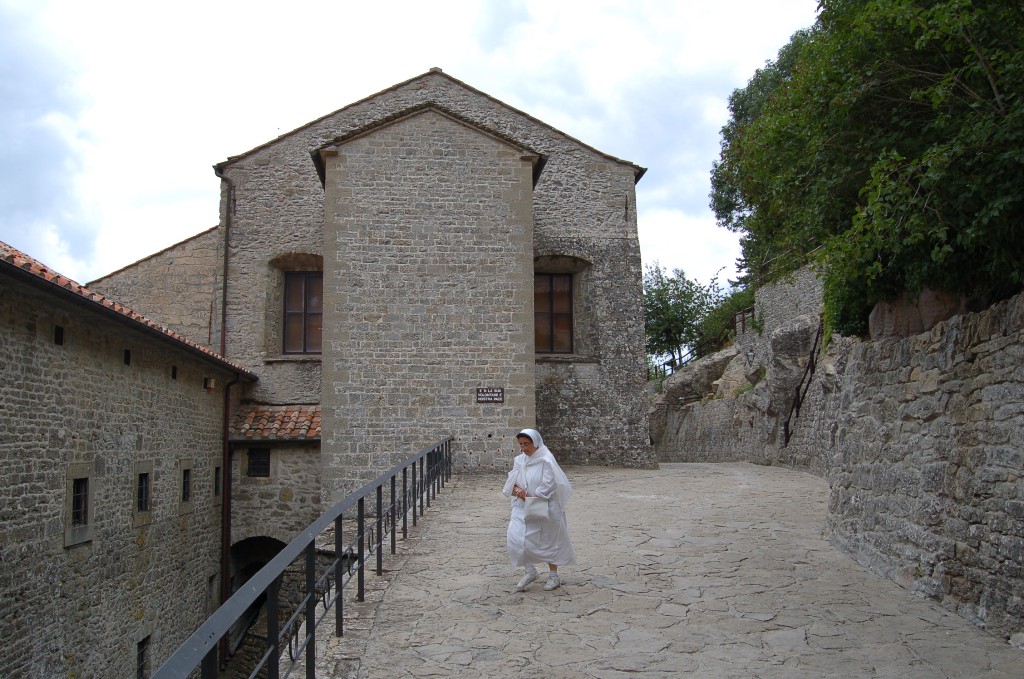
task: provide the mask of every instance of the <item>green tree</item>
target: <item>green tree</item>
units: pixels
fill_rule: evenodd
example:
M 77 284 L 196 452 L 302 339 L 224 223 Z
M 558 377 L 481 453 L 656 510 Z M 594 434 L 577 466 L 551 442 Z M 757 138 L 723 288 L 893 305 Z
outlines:
M 647 351 L 650 356 L 671 356 L 677 364 L 682 362 L 685 348 L 699 344 L 703 337 L 701 325 L 724 296 L 717 284 L 717 276 L 706 286 L 687 278 L 682 270 L 676 269 L 670 274 L 656 262 L 646 267 L 643 278 Z
M 825 274 L 826 316 L 832 328 L 848 334 L 862 332 L 873 302 L 928 287 L 991 302 L 1024 289 L 1024 240 L 1017 235 L 1024 220 L 1024 4 L 975 0 L 822 0 L 816 26 L 795 35 L 778 56 L 730 99 L 731 120 L 723 130 L 722 152 L 712 171 L 712 206 L 721 225 L 741 232 L 741 267 L 747 280 L 768 280 L 816 258 Z

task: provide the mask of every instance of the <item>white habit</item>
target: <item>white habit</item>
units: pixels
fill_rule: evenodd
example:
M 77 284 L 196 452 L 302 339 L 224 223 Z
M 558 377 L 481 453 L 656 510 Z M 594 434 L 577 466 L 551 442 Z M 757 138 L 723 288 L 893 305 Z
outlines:
M 516 457 L 503 489 L 503 494 L 512 499 L 511 516 L 507 533 L 507 545 L 512 564 L 517 567 L 544 563 L 562 566 L 576 563 L 574 551 L 569 535 L 566 516 L 566 507 L 573 490 L 568 479 L 536 430 L 524 430 L 524 434 L 530 436 L 539 448 L 532 455 L 520 454 Z M 516 484 L 527 490 L 527 495 L 549 499 L 549 511 L 546 519 L 525 519 L 525 502 L 511 495 Z

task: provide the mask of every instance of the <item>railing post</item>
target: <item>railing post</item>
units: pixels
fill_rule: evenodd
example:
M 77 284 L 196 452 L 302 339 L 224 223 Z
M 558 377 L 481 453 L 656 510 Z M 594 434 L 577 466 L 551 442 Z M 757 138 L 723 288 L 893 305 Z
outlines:
M 411 507 L 412 511 L 413 526 L 417 526 L 417 490 L 418 484 L 417 471 L 417 467 L 421 460 L 415 460 L 412 465 L 412 481 L 410 498 L 412 505 Z
M 305 625 L 306 633 L 306 644 L 305 648 L 306 662 L 306 679 L 316 679 L 316 637 L 315 633 L 316 625 L 316 598 L 315 594 L 316 582 L 315 540 L 311 540 L 306 550 L 306 584 L 306 604 L 305 609 L 306 621 Z
M 402 524 L 403 540 L 408 538 L 408 500 L 409 496 L 408 483 L 408 467 L 404 467 L 402 471 L 403 480 L 402 501 Z
M 418 493 L 420 508 L 420 516 L 423 516 L 425 511 L 425 500 L 424 496 L 426 471 L 424 467 L 425 467 L 427 456 L 425 455 L 420 459 L 419 472 L 419 482 Z
M 215 646 L 204 656 L 201 667 L 201 679 L 216 679 L 218 671 L 218 646 Z
M 343 637 L 343 611 L 344 593 L 343 589 L 344 581 L 344 575 L 348 574 L 349 566 L 345 557 L 345 552 L 342 528 L 343 526 L 343 515 L 339 515 L 335 521 L 335 579 L 337 590 L 335 622 L 335 637 Z M 342 572 L 342 560 L 346 561 L 345 566 L 345 573 Z
M 391 551 L 392 555 L 396 554 L 397 549 L 396 540 L 396 476 L 392 475 L 390 479 L 390 524 L 391 546 Z
M 379 576 L 383 575 L 383 537 L 382 533 L 383 525 L 383 484 L 378 484 L 376 488 L 376 534 L 375 538 L 376 556 L 376 574 Z
M 267 679 L 279 679 L 280 640 L 279 623 L 279 592 L 281 584 L 281 579 L 279 575 L 267 591 L 267 632 L 271 650 L 267 665 Z
M 357 601 L 363 602 L 365 593 L 364 572 L 365 542 L 365 528 L 364 497 L 360 497 L 357 503 L 358 525 L 358 559 L 357 578 L 358 582 L 357 591 Z

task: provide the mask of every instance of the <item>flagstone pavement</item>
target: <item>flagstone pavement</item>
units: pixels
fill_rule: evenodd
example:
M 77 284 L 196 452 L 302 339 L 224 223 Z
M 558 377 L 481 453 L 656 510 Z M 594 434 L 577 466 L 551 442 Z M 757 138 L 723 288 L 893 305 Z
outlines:
M 822 537 L 829 488 L 824 480 L 796 470 L 740 464 L 664 464 L 657 470 L 567 467 L 576 490 L 569 507 L 569 522 L 578 564 L 561 568 L 563 586 L 544 592 L 542 578 L 520 594 L 513 589 L 522 573 L 510 565 L 504 545 L 510 503 L 500 494 L 503 474 L 459 474 L 443 489 L 394 556 L 386 555 L 384 576 L 368 573 L 366 602 L 354 603 L 346 591 L 346 635 L 318 642 L 317 677 L 358 678 L 435 677 L 664 678 L 682 676 L 741 678 L 895 677 L 1024 679 L 1024 651 L 859 566 Z

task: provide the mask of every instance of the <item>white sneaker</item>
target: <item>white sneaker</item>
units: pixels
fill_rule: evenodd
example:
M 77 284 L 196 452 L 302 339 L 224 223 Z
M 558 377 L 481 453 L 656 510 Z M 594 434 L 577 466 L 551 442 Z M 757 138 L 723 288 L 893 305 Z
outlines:
M 531 572 L 527 572 L 518 582 L 515 588 L 515 591 L 520 592 L 524 591 L 529 584 L 533 582 L 538 578 L 538 574 L 535 570 Z
M 544 590 L 549 591 L 556 589 L 560 586 L 560 576 L 556 573 L 550 573 L 548 577 L 547 581 L 543 588 Z

